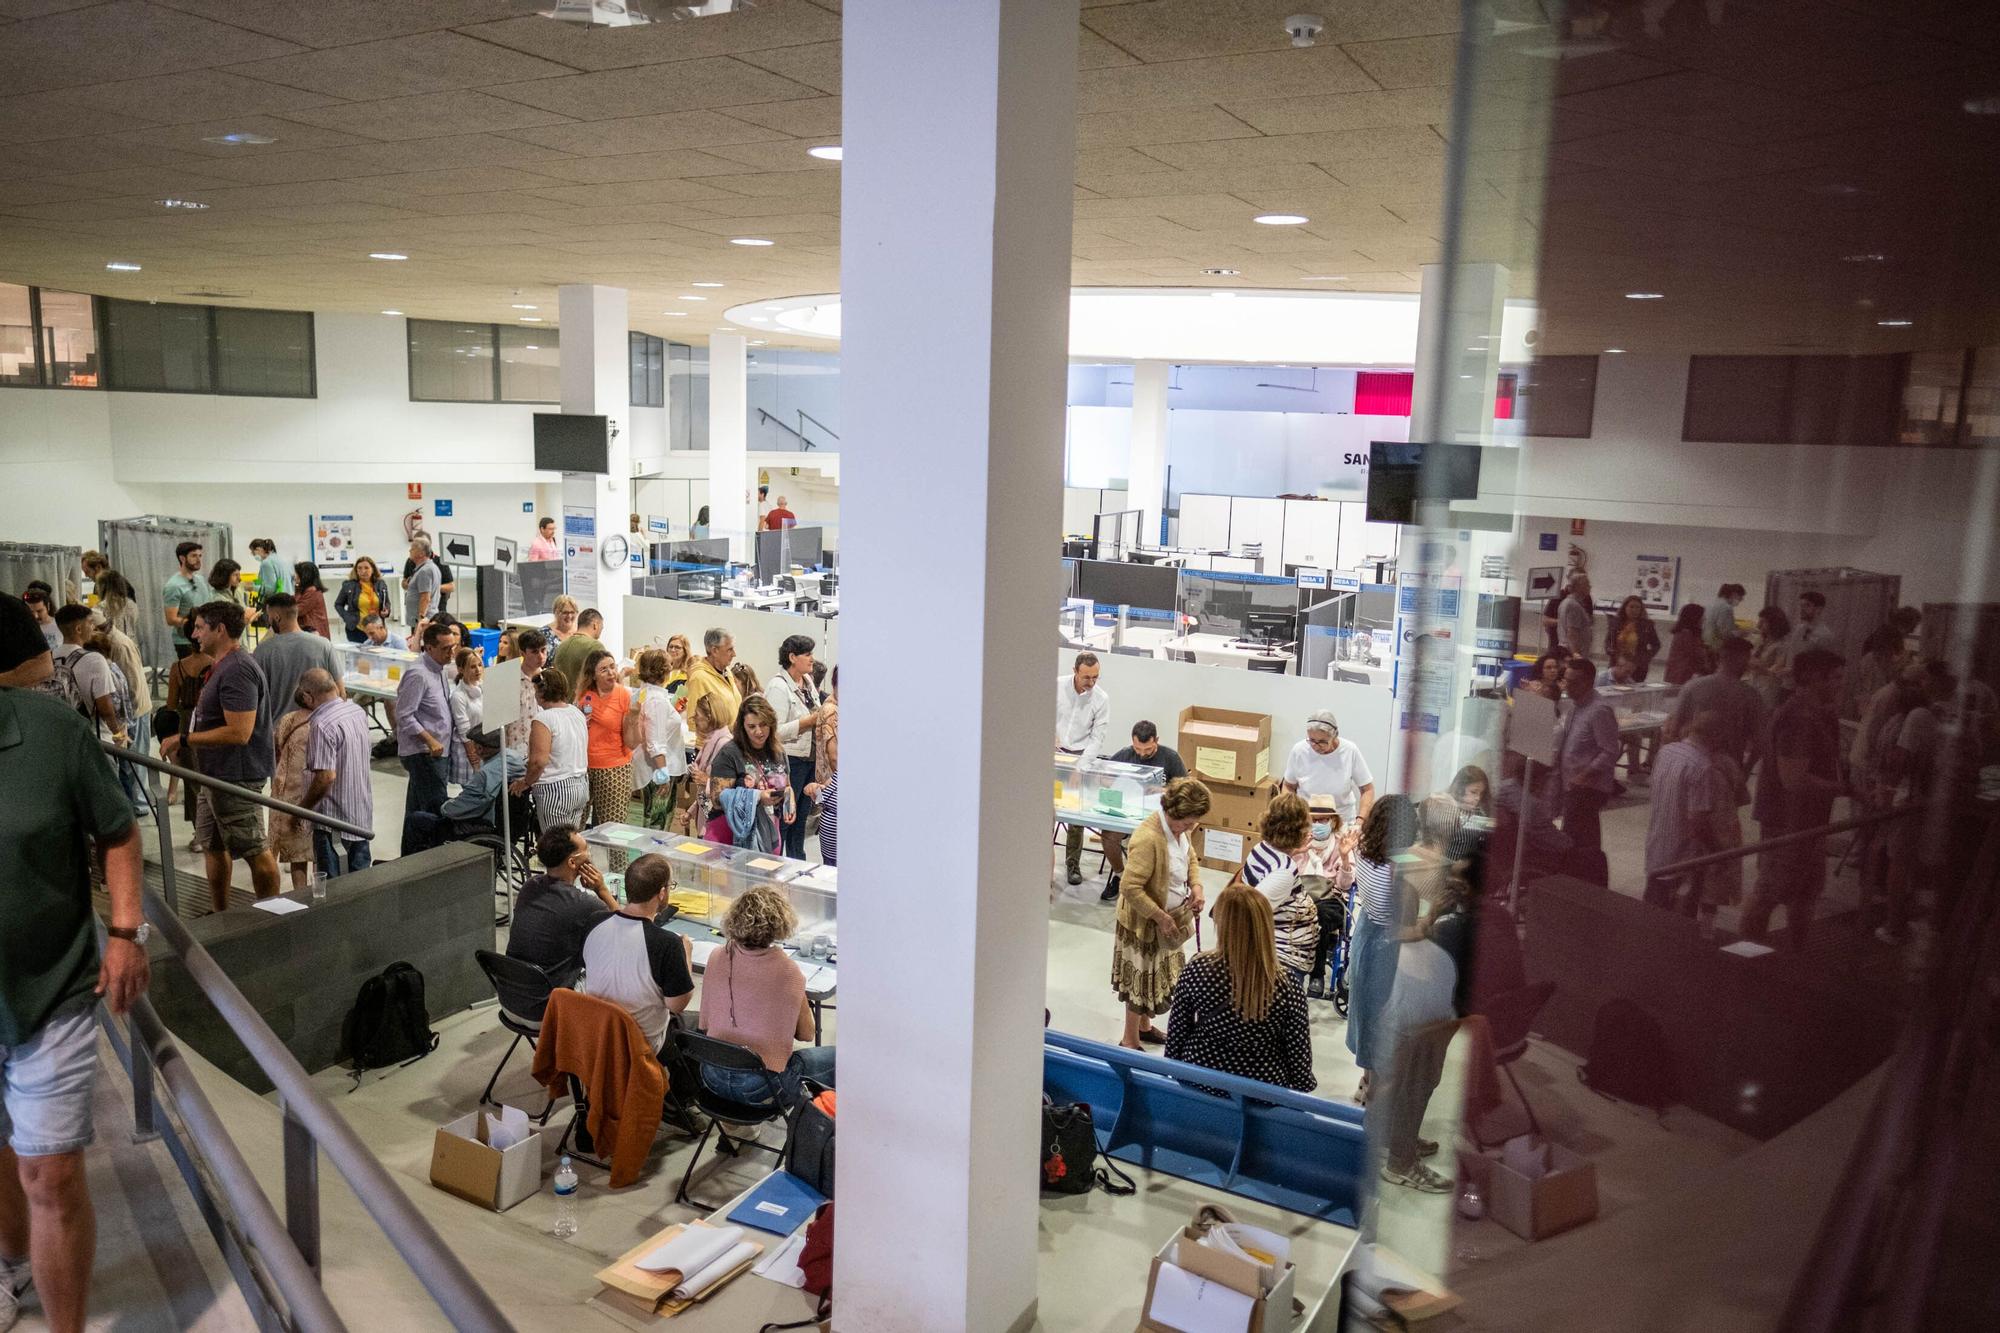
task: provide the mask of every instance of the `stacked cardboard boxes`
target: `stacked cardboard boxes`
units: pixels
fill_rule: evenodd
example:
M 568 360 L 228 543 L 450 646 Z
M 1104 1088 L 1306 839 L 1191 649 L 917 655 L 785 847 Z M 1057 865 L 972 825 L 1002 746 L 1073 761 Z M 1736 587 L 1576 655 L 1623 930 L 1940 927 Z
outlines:
M 1233 872 L 1256 841 L 1258 823 L 1278 784 L 1271 774 L 1271 720 L 1270 715 L 1196 705 L 1184 709 L 1180 715 L 1178 749 L 1192 776 L 1202 781 L 1211 794 L 1211 809 L 1201 826 L 1204 837 L 1202 865 L 1212 869 Z

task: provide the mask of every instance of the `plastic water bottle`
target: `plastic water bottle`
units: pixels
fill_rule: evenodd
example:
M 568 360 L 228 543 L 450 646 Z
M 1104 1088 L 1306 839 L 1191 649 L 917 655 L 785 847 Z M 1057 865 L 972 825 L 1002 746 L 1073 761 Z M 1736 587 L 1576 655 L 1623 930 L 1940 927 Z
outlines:
M 566 1238 L 575 1235 L 578 1229 L 577 1202 L 578 1178 L 571 1164 L 570 1157 L 566 1154 L 560 1158 L 558 1167 L 553 1179 L 553 1185 L 557 1206 L 553 1234 L 559 1238 Z

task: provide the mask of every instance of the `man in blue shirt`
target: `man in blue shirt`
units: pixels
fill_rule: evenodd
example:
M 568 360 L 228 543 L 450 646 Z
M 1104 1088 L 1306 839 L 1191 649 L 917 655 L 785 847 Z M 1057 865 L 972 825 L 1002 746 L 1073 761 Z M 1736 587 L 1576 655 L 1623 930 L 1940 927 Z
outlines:
M 480 757 L 480 766 L 458 794 L 445 801 L 436 814 L 419 811 L 406 814 L 405 855 L 497 829 L 499 818 L 497 799 L 509 783 L 525 775 L 525 761 L 518 755 L 501 753 L 499 732 L 486 730 L 471 737 L 471 744 Z
M 403 672 L 396 697 L 395 724 L 398 755 L 409 776 L 403 836 L 404 855 L 409 853 L 412 830 L 409 819 L 412 812 L 438 813 L 448 796 L 448 748 L 454 739 L 444 669 L 457 645 L 456 625 L 434 622 L 425 629 L 423 650 L 415 665 Z
M 1557 765 L 1563 792 L 1563 828 L 1578 853 L 1588 853 L 1593 864 L 1587 868 L 1593 878 L 1603 876 L 1601 814 L 1613 794 L 1615 765 L 1621 749 L 1616 714 L 1610 702 L 1596 692 L 1597 668 L 1589 659 L 1577 655 L 1567 662 L 1564 691 L 1574 704 L 1560 738 Z

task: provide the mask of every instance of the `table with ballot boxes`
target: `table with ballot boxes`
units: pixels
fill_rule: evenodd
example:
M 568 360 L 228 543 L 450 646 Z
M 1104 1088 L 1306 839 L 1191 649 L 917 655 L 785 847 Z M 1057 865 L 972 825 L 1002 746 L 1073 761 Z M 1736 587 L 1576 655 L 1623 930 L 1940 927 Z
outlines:
M 666 927 L 689 938 L 692 969 L 701 975 L 711 954 L 722 944 L 721 923 L 735 900 L 754 887 L 771 886 L 783 893 L 799 919 L 799 930 L 784 946 L 805 974 L 807 998 L 814 1016 L 815 1044 L 820 1043 L 822 1014 L 837 990 L 837 870 L 831 866 L 787 858 L 775 852 L 758 852 L 630 824 L 609 823 L 592 826 L 582 834 L 613 892 L 623 899 L 623 867 L 639 856 L 656 853 L 666 857 L 674 869 L 668 904 L 677 911 Z
M 365 643 L 360 644 L 336 642 L 333 646 L 340 665 L 342 683 L 348 697 L 364 709 L 372 726 L 386 735 L 393 734 L 393 726 L 384 720 L 379 711 L 382 704 L 393 705 L 403 673 L 414 669 L 419 656 L 416 652 Z

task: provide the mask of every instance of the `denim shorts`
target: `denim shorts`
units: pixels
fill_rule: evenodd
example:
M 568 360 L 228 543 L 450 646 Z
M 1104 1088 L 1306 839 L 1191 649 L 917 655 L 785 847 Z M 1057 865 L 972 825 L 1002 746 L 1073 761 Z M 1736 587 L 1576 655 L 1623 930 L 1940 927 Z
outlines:
M 82 1150 L 93 1141 L 92 1100 L 98 1063 L 94 1006 L 48 1021 L 24 1044 L 0 1047 L 0 1136 L 20 1157 L 53 1156 Z

